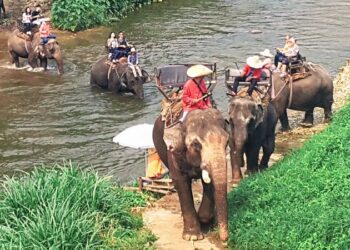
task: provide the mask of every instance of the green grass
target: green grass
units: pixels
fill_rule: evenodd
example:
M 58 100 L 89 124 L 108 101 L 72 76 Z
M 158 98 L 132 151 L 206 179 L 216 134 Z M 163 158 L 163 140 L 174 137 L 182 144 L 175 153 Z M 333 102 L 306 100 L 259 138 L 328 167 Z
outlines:
M 35 169 L 30 173 L 18 178 L 9 178 L 5 180 L 0 191 L 0 243 L 1 249 L 153 249 L 152 244 L 155 240 L 155 236 L 149 231 L 143 228 L 142 217 L 131 213 L 131 207 L 146 205 L 147 199 L 144 195 L 124 190 L 120 187 L 113 186 L 106 178 L 101 178 L 95 173 L 82 172 L 78 166 L 70 163 L 64 163 L 63 165 L 43 166 Z
M 331 125 L 323 132 L 315 136 L 300 149 L 295 151 L 286 157 L 272 168 L 260 174 L 245 179 L 238 188 L 229 193 L 229 227 L 230 233 L 229 248 L 235 249 L 350 249 L 350 243 L 350 108 L 350 103 L 337 113 Z

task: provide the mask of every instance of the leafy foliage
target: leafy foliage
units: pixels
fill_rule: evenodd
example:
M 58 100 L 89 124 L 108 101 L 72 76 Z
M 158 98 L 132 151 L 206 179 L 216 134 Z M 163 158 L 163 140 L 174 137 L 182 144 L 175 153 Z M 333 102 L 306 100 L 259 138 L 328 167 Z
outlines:
M 244 179 L 240 186 L 229 194 L 230 220 L 230 238 L 229 247 L 236 249 L 347 249 L 350 245 L 350 193 L 348 189 L 350 185 L 350 128 L 349 124 L 350 118 L 350 103 L 344 108 L 338 112 L 331 125 L 323 132 L 315 136 L 299 150 L 295 151 L 273 167 L 261 174 Z
M 108 21 L 110 17 L 116 17 L 120 18 L 124 16 L 128 11 L 131 11 L 138 7 L 140 7 L 144 4 L 150 3 L 150 0 L 73 0 L 75 1 L 67 0 L 55 0 L 52 6 L 52 12 L 53 22 L 55 26 L 61 29 L 73 31 L 77 31 L 82 30 L 96 26 L 104 23 Z
M 18 179 L 9 178 L 2 184 L 3 188 L 0 192 L 0 244 L 3 249 L 104 249 L 108 248 L 119 249 L 149 249 L 155 238 L 151 233 L 143 228 L 142 217 L 131 214 L 131 207 L 146 205 L 146 197 L 140 194 L 126 191 L 119 187 L 114 187 L 107 179 L 101 178 L 96 174 L 83 172 L 77 166 L 66 162 L 63 166 L 55 165 L 53 169 L 41 167 Z

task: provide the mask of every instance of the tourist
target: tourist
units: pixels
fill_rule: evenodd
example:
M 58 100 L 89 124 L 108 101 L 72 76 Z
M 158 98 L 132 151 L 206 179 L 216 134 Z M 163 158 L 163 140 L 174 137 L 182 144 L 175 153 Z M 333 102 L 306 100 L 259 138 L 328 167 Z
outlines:
M 290 58 L 297 57 L 299 53 L 299 47 L 296 43 L 295 39 L 294 38 L 290 38 L 287 42 L 287 46 L 282 50 L 281 51 L 281 56 L 280 56 L 278 64 L 277 69 L 282 71 L 281 77 L 284 77 L 286 74 L 286 70 L 288 63 L 289 65 Z
M 117 48 L 118 46 L 118 42 L 116 38 L 116 36 L 114 32 L 111 32 L 109 38 L 107 40 L 108 57 L 110 59 L 111 59 L 114 52 Z
M 30 7 L 26 7 L 22 15 L 22 21 L 24 29 L 25 30 L 23 30 L 25 34 L 31 35 L 31 19 L 32 15 Z
M 41 23 L 39 30 L 40 34 L 41 42 L 42 45 L 46 44 L 48 41 L 48 37 L 50 36 L 51 30 L 50 26 L 48 22 L 48 21 L 43 20 Z
M 142 73 L 140 67 L 138 66 L 139 62 L 139 58 L 135 48 L 131 48 L 130 55 L 129 53 L 128 60 L 128 65 L 132 70 L 133 73 L 135 77 L 142 77 Z

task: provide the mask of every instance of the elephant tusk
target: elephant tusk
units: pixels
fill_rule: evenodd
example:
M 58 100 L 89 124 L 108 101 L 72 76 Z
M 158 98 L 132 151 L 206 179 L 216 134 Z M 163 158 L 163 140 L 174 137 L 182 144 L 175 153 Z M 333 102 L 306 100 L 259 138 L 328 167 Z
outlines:
M 209 184 L 211 181 L 209 174 L 207 170 L 202 170 L 202 177 L 203 181 L 207 184 Z

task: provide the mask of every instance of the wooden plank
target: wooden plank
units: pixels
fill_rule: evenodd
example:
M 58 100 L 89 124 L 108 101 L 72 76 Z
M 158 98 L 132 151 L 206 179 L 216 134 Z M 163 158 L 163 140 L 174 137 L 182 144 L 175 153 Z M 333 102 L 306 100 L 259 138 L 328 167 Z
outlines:
M 144 185 L 143 188 L 150 187 L 148 188 L 163 189 L 169 190 L 173 190 L 176 188 L 173 186 L 168 186 L 154 185 L 150 184 L 148 185 Z
M 271 84 L 268 82 L 262 81 L 264 82 L 259 82 L 258 81 L 257 86 L 268 86 Z M 250 84 L 250 82 L 239 82 L 239 86 L 249 86 Z M 231 80 L 227 80 L 226 83 L 227 84 L 232 84 L 235 82 Z
M 172 181 L 172 179 L 153 179 L 146 177 L 140 177 L 143 181 L 154 182 L 158 182 L 171 183 Z
M 144 187 L 143 190 L 144 190 L 160 193 L 165 194 L 168 195 L 166 194 L 170 194 L 173 192 L 169 191 L 163 190 L 151 188 Z

